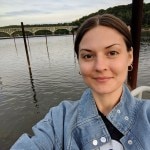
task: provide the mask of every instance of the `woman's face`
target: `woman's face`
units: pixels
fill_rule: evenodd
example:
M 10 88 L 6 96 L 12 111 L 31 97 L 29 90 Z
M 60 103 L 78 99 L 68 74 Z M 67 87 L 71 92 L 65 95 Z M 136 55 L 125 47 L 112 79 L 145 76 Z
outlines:
M 108 27 L 102 26 L 98 26 L 88 31 L 83 37 L 79 45 L 79 63 L 80 71 L 86 84 L 96 93 L 99 94 L 106 94 L 114 92 L 122 88 L 122 85 L 126 78 L 128 69 L 128 66 L 130 66 L 132 62 L 133 58 L 132 50 L 128 53 L 123 37 L 120 33 L 113 29 Z

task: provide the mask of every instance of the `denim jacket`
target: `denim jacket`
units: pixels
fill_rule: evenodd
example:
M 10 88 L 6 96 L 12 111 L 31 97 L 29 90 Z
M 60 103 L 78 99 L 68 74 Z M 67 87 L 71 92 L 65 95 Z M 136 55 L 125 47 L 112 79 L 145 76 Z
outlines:
M 38 123 L 33 127 L 34 136 L 30 138 L 27 134 L 23 134 L 12 147 L 11 150 L 73 150 L 99 150 L 101 146 L 110 141 L 111 138 L 105 125 L 101 117 L 98 113 L 97 108 L 90 89 L 87 89 L 83 94 L 80 100 L 71 102 L 69 101 L 64 101 L 57 106 L 50 109 L 49 113 L 45 117 L 45 118 Z M 120 140 L 125 150 L 150 150 L 150 100 L 140 100 L 131 96 L 129 89 L 125 85 L 123 88 L 123 93 L 120 101 L 107 116 L 107 118 L 124 136 Z

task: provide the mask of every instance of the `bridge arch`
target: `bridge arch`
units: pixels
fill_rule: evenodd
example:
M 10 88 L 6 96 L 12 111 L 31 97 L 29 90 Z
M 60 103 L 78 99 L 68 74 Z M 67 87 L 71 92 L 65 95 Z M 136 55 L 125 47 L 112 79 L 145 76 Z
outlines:
M 10 37 L 9 33 L 0 31 L 1 38 L 2 37 Z
M 22 36 L 22 31 L 20 30 L 21 31 L 16 31 L 12 32 L 10 36 L 16 36 L 14 37 L 18 36 Z M 25 35 L 29 36 L 33 35 L 33 33 L 29 31 L 25 30 Z
M 54 33 L 52 31 L 48 30 L 38 30 L 33 33 L 36 35 L 52 35 Z
M 27 35 L 34 35 L 36 33 L 43 32 L 38 30 L 47 30 L 44 32 L 47 32 L 49 34 L 71 34 L 74 28 L 78 27 L 76 26 L 44 26 L 46 27 L 42 26 L 37 26 L 33 27 L 25 27 L 24 29 L 26 33 L 27 31 Z M 9 34 L 11 36 L 15 35 L 22 36 L 22 32 L 21 34 L 22 30 L 21 27 L 17 27 L 13 28 L 0 28 L 0 32 L 3 32 Z
M 54 34 L 58 35 L 62 34 L 60 35 L 66 35 L 70 34 L 70 31 L 66 29 L 56 29 L 54 32 Z

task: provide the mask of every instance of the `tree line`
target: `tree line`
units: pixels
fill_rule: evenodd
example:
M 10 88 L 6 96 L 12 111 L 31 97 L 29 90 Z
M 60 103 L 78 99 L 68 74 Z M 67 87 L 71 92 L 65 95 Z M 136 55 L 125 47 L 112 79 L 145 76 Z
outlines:
M 127 4 L 129 5 L 123 5 L 117 6 L 110 8 L 109 8 L 105 10 L 104 9 L 100 9 L 100 10 L 96 12 L 83 17 L 77 20 L 72 22 L 71 25 L 76 25 L 81 26 L 79 25 L 83 22 L 88 18 L 92 16 L 100 14 L 100 15 L 106 13 L 112 14 L 118 17 L 124 21 L 127 25 L 131 25 L 132 9 L 132 4 Z M 145 4 L 144 2 L 143 9 L 143 13 L 142 24 L 142 28 L 150 28 L 150 3 Z
M 41 24 L 29 25 L 25 25 L 25 27 L 29 27 L 44 26 L 80 26 L 81 24 L 82 23 L 88 18 L 92 16 L 100 14 L 109 13 L 114 15 L 118 17 L 124 21 L 128 25 L 132 24 L 131 23 L 132 9 L 132 4 L 127 4 L 129 5 L 123 5 L 107 8 L 109 9 L 103 10 L 105 9 L 100 9 L 100 10 L 94 13 L 92 13 L 86 16 L 81 17 L 81 18 L 76 20 L 69 23 L 65 23 L 51 24 Z M 143 9 L 143 15 L 142 24 L 142 28 L 150 28 L 150 3 L 145 4 L 144 2 Z M 1 28 L 12 28 L 21 27 L 18 25 L 9 25 L 11 26 L 0 27 Z

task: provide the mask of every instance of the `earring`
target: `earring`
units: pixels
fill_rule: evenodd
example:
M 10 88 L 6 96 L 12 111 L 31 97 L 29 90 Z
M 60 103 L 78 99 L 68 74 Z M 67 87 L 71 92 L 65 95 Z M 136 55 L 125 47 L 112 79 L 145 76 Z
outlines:
M 82 75 L 80 71 L 79 70 L 79 75 Z
M 132 63 L 129 67 L 128 65 L 128 71 L 132 71 L 133 70 L 133 66 Z

